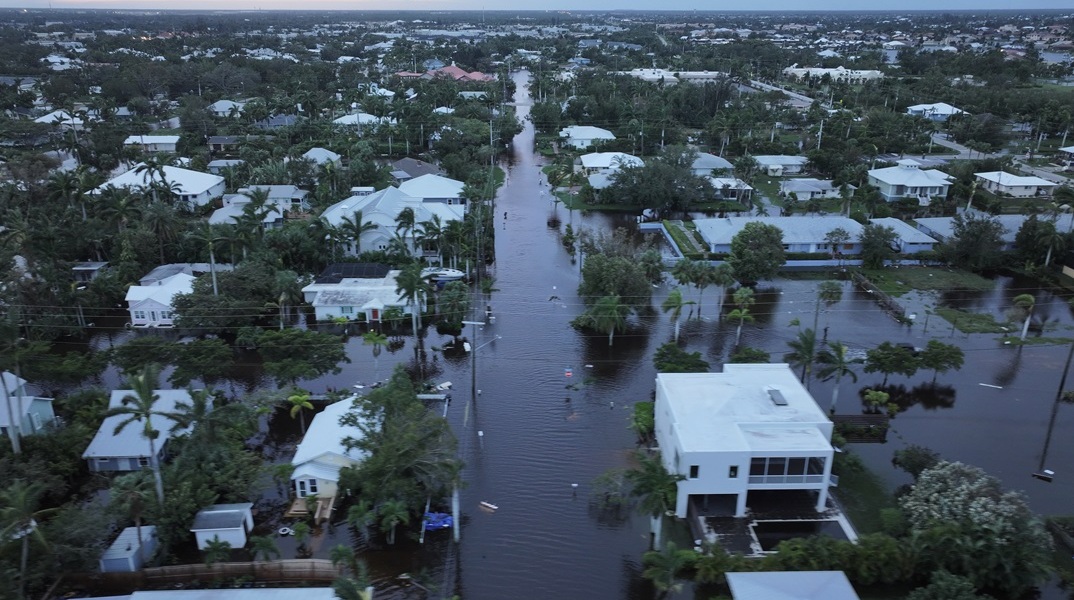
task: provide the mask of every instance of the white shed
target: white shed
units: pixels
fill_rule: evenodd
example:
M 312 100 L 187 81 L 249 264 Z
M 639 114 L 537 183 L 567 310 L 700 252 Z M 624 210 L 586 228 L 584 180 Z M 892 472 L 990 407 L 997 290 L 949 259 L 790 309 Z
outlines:
M 205 549 L 210 541 L 217 537 L 220 541 L 229 543 L 232 548 L 241 548 L 245 546 L 247 541 L 247 535 L 253 528 L 252 503 L 215 504 L 198 512 L 190 531 L 195 533 L 198 549 Z
M 153 556 L 158 546 L 156 526 L 141 526 L 141 540 L 139 544 L 139 533 L 137 527 L 126 527 L 98 560 L 101 573 L 126 572 L 137 572 Z

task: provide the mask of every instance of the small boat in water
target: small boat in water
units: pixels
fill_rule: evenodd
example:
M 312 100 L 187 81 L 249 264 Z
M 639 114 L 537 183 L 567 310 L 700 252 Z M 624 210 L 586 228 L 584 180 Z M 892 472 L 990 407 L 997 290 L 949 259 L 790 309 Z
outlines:
M 421 274 L 423 278 L 430 279 L 436 282 L 445 282 L 456 281 L 464 279 L 466 275 L 463 271 L 444 267 L 430 267 L 422 270 Z

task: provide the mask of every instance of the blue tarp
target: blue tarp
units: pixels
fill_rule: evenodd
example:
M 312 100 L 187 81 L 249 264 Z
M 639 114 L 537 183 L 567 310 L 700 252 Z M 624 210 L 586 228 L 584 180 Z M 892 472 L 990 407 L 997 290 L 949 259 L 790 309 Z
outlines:
M 424 516 L 424 529 L 427 531 L 433 531 L 450 528 L 453 524 L 453 518 L 450 514 L 442 513 L 427 512 Z

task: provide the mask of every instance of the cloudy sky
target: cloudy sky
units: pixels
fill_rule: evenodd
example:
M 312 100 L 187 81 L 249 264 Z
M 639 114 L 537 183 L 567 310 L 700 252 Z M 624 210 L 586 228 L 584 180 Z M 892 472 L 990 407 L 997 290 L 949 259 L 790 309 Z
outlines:
M 927 10 L 1040 9 L 1074 9 L 1073 0 L 1026 0 L 1019 2 L 1008 0 L 902 0 L 896 3 L 885 3 L 874 0 L 751 0 L 747 2 L 730 2 L 726 0 L 666 0 L 658 2 L 651 0 L 516 0 L 507 3 L 490 0 L 304 0 L 300 2 L 293 0 L 190 0 L 179 2 L 172 0 L 0 0 L 0 8 L 93 8 L 202 9 L 246 10 L 253 9 L 315 10 L 320 9 L 356 10 L 385 9 L 424 10 L 469 10 L 480 9 L 543 10 L 608 10 L 612 9 L 661 10 L 749 10 L 754 11 L 851 10 L 856 11 L 888 8 L 897 11 Z

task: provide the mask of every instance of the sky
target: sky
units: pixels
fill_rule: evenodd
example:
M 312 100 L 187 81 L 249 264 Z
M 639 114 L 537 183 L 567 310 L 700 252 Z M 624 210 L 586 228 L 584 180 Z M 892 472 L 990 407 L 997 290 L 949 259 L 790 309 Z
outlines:
M 174 0 L 0 0 L 0 8 L 98 8 L 199 10 L 203 9 L 232 10 L 427 10 L 611 10 L 615 9 L 658 10 L 769 11 L 837 10 L 843 11 L 882 10 L 886 8 L 900 12 L 923 10 L 995 10 L 1068 9 L 1074 13 L 1074 0 L 1025 0 L 1017 2 L 1010 0 L 903 0 L 893 3 L 886 3 L 875 0 L 751 0 L 747 2 L 732 2 L 725 0 L 665 0 L 657 3 L 652 0 L 513 0 L 509 2 L 497 2 L 490 0 L 304 0 L 300 2 L 293 0 L 187 0 L 179 3 Z

